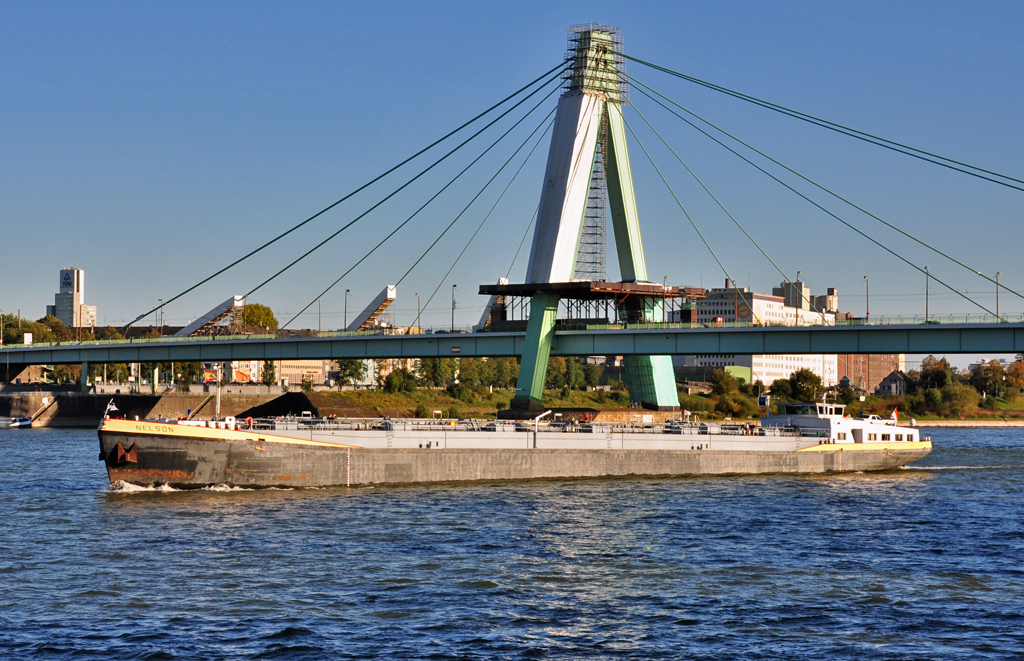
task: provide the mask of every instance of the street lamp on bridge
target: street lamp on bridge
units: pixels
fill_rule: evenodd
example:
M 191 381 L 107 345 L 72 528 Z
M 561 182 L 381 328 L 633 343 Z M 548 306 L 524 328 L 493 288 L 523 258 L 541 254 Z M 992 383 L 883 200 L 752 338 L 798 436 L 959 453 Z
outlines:
M 866 290 L 866 312 L 865 317 L 866 323 L 869 322 L 870 313 L 869 298 L 869 279 L 867 275 L 865 275 L 864 278 Z
M 451 328 L 453 333 L 455 329 L 454 318 L 456 304 L 456 299 L 455 297 L 457 284 L 452 284 L 452 315 Z
M 925 322 L 928 323 L 929 313 L 929 304 L 930 282 L 930 274 L 929 267 L 925 265 L 924 269 L 926 274 L 926 307 Z
M 348 309 L 347 306 L 347 302 L 348 296 L 350 292 L 350 288 L 345 290 L 344 305 L 344 328 L 346 331 L 348 326 L 347 321 L 347 313 Z
M 996 312 L 997 320 L 1000 316 L 999 301 L 999 277 L 1002 272 L 996 272 L 995 278 L 996 282 Z

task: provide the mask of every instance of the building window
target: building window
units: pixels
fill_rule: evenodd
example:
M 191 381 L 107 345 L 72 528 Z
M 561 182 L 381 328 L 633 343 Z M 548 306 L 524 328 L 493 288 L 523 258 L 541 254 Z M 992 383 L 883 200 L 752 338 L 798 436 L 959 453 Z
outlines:
M 891 439 L 891 435 L 889 434 L 882 434 L 882 440 L 885 441 L 890 441 Z

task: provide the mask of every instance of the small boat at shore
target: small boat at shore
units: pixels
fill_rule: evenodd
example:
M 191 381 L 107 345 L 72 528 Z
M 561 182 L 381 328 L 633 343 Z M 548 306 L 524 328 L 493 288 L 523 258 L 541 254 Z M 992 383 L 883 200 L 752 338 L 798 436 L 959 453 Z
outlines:
M 32 419 L 27 417 L 13 417 L 0 416 L 0 428 L 26 428 L 31 427 Z
M 636 476 L 680 476 L 719 474 L 814 473 L 891 470 L 926 456 L 932 449 L 931 439 L 920 437 L 920 430 L 897 427 L 892 420 L 846 417 L 842 404 L 818 403 L 778 404 L 779 414 L 762 418 L 760 425 L 720 424 L 680 419 L 658 424 L 619 424 L 594 422 L 523 420 L 337 419 L 311 416 L 217 421 L 103 419 L 99 427 L 100 461 L 104 461 L 111 483 L 196 488 L 220 485 L 247 487 L 316 487 L 384 484 Z

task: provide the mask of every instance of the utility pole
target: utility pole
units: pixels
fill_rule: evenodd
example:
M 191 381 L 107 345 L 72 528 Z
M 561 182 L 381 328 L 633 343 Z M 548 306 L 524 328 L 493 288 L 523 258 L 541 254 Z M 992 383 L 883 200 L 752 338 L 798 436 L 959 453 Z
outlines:
M 930 274 L 929 267 L 925 265 L 924 269 L 926 274 L 926 307 L 925 322 L 927 323 L 929 315 L 929 304 L 930 282 Z
M 667 315 L 666 306 L 667 298 L 662 298 L 663 318 L 663 324 L 667 322 Z M 667 284 L 668 276 L 663 276 L 663 292 L 667 290 Z
M 350 288 L 345 290 L 344 305 L 344 330 L 347 330 L 348 326 L 347 321 L 347 302 L 348 296 L 350 292 Z
M 995 276 L 996 284 L 996 314 L 998 320 L 1000 318 L 999 299 L 999 277 L 1001 274 L 1001 272 L 996 272 L 996 278 Z
M 864 278 L 866 290 L 866 313 L 865 317 L 866 323 L 869 322 L 870 317 L 869 292 L 869 279 L 867 275 L 865 275 Z
M 454 318 L 456 304 L 456 300 L 455 296 L 457 284 L 452 284 L 452 316 L 451 329 L 453 333 L 455 329 Z

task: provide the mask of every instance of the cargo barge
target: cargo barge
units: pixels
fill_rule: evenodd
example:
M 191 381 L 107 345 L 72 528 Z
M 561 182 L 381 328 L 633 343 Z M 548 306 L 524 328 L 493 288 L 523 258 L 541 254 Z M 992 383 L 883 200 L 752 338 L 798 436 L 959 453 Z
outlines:
M 235 420 L 230 418 L 217 422 L 104 419 L 99 428 L 100 455 L 111 483 L 196 488 L 223 485 L 242 487 L 316 487 L 475 481 L 642 476 L 681 476 L 773 473 L 816 473 L 891 470 L 926 456 L 932 449 L 931 439 L 921 437 L 919 430 L 897 427 L 893 421 L 845 416 L 841 405 L 823 403 L 779 404 L 780 415 L 762 418 L 761 426 L 725 425 L 684 420 L 648 425 L 497 420 L 345 419 L 302 417 Z

